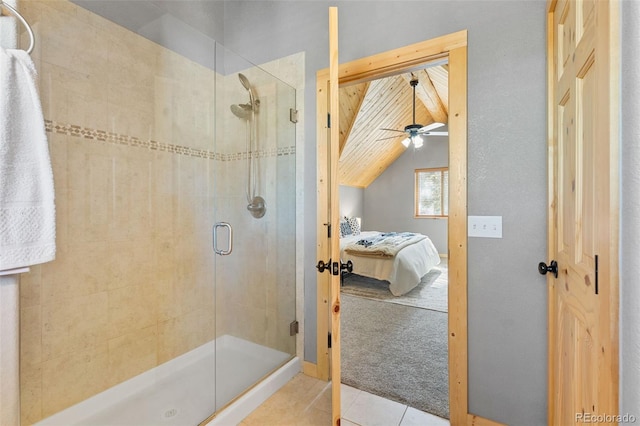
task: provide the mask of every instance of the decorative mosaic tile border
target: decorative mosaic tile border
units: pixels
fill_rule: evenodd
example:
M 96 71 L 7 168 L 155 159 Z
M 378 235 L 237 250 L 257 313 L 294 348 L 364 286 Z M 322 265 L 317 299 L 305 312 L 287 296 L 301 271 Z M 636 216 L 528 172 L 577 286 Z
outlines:
M 50 120 L 45 120 L 45 132 L 61 134 L 102 142 L 145 148 L 147 149 L 221 161 L 234 161 L 247 159 L 247 152 L 241 152 L 226 154 L 183 146 L 159 142 L 152 140 L 142 140 L 136 137 L 130 136 L 88 128 L 70 124 L 60 123 Z M 257 151 L 251 152 L 252 158 L 263 158 L 275 156 L 295 155 L 295 146 L 288 147 L 274 148 L 267 150 Z

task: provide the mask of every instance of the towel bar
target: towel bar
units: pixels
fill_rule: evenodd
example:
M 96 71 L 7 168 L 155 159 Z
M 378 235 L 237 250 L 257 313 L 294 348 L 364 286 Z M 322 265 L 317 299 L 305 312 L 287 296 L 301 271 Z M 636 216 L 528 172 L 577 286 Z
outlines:
M 32 52 L 35 44 L 35 37 L 32 29 L 28 23 L 24 18 L 18 11 L 8 4 L 0 0 L 0 10 L 3 6 L 7 9 L 19 20 L 21 21 L 26 28 L 30 37 L 30 47 L 26 50 L 29 55 Z M 1 9 L 0 12 L 1 15 Z

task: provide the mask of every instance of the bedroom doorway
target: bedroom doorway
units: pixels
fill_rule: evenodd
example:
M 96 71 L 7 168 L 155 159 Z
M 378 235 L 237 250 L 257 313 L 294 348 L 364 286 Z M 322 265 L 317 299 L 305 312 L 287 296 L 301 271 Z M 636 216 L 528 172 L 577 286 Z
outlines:
M 450 424 L 463 424 L 485 420 L 468 413 L 467 388 L 467 212 L 466 202 L 467 103 L 467 35 L 466 31 L 455 33 L 358 60 L 339 66 L 339 85 L 344 87 L 422 68 L 427 64 L 447 59 L 449 66 L 449 204 L 448 233 L 449 301 L 448 318 L 448 356 Z M 333 202 L 333 211 L 337 210 L 337 184 L 332 194 L 331 170 L 335 171 L 338 165 L 330 163 L 327 153 L 329 125 L 326 119 L 328 114 L 329 70 L 320 70 L 317 75 L 318 213 L 318 259 L 329 258 L 331 239 L 327 227 L 338 230 L 338 214 L 330 215 L 330 208 Z M 317 291 L 318 339 L 317 376 L 326 379 L 340 376 L 340 326 L 334 320 L 340 309 L 339 294 L 331 294 L 330 275 L 319 273 Z M 337 371 L 329 371 L 332 365 L 338 365 Z M 333 342 L 335 353 L 329 347 L 329 342 Z
M 448 60 L 442 59 L 411 71 L 339 88 L 340 109 L 339 128 L 341 150 L 338 168 L 341 261 L 353 263 L 352 272 L 344 272 L 341 285 L 341 382 L 352 395 L 363 391 L 401 404 L 389 404 L 385 411 L 397 421 L 403 413 L 400 405 L 411 407 L 410 414 L 428 421 L 430 417 L 413 410 L 418 410 L 443 418 L 449 418 L 447 325 L 448 259 L 447 253 L 448 187 Z M 405 127 L 432 129 L 414 136 L 415 142 L 409 142 Z M 360 412 L 352 413 L 345 407 L 345 417 L 362 416 Z M 357 423 L 367 423 L 367 418 L 361 417 Z M 382 254 L 387 249 L 395 254 Z M 376 413 L 366 413 L 377 418 Z

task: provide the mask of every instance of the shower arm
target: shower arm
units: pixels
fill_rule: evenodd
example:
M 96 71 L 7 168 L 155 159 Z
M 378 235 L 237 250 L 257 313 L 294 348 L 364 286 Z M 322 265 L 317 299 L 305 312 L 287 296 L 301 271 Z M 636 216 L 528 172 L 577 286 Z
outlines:
M 256 197 L 257 175 L 257 158 L 253 158 L 253 151 L 255 147 L 257 156 L 257 128 L 256 113 L 255 108 L 252 111 L 252 128 L 251 149 L 252 153 L 251 158 L 251 172 L 252 188 L 251 195 L 252 201 Z
M 246 194 L 247 202 L 251 203 L 252 198 L 251 177 L 252 176 L 251 169 L 251 126 L 248 119 L 246 121 L 246 125 L 247 131 L 245 132 L 246 136 L 246 144 L 247 166 L 247 183 Z
M 251 125 L 247 119 L 247 123 L 248 131 L 246 132 L 247 136 L 246 148 L 247 156 L 247 185 L 246 194 L 248 203 L 251 204 L 256 196 L 256 163 L 253 157 L 253 142 L 258 131 L 255 128 L 255 112 L 252 110 L 251 119 Z
M 255 98 L 252 86 L 250 82 L 245 75 L 239 72 L 238 77 L 242 85 L 248 92 L 250 100 L 249 106 L 251 111 L 250 122 L 248 118 L 247 120 L 248 131 L 246 132 L 248 136 L 246 145 L 247 159 L 247 187 L 246 194 L 249 207 L 253 207 L 256 196 L 256 180 L 257 170 L 256 162 L 253 158 L 253 152 L 254 140 L 257 149 L 257 135 L 256 112 L 259 104 L 259 100 Z

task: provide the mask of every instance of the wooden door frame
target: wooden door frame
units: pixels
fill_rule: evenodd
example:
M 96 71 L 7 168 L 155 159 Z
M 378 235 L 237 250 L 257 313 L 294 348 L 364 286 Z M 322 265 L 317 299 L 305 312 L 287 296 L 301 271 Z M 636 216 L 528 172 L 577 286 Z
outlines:
M 340 86 L 369 81 L 416 69 L 434 61 L 449 58 L 449 206 L 448 231 L 449 281 L 448 347 L 450 421 L 452 425 L 498 425 L 494 422 L 468 413 L 467 290 L 467 31 L 464 30 L 339 65 L 338 76 Z M 319 259 L 323 259 L 329 251 L 326 235 L 327 230 L 325 224 L 329 222 L 326 205 L 329 194 L 327 170 L 327 156 L 328 130 L 327 121 L 328 107 L 329 68 L 317 72 L 317 113 L 316 117 L 318 165 L 317 173 L 318 183 L 317 251 Z M 329 275 L 317 274 L 317 365 L 306 363 L 304 372 L 329 381 L 330 355 L 328 340 L 330 317 L 329 309 L 331 299 Z

